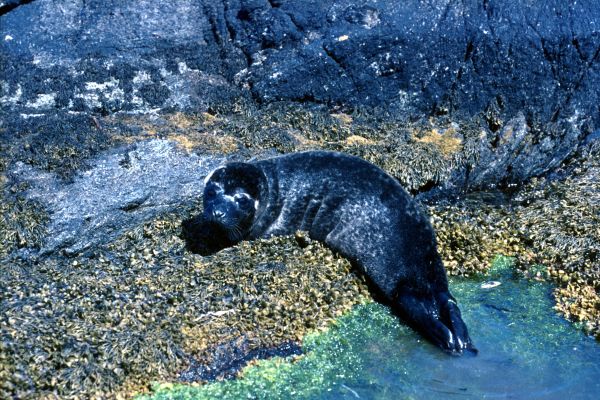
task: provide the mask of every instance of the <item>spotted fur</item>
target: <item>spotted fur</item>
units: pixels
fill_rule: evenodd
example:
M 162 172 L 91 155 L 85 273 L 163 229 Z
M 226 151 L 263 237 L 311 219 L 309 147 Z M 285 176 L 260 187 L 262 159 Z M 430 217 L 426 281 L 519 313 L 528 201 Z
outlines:
M 250 163 L 232 163 L 217 169 L 207 178 L 204 196 L 205 210 L 203 215 L 186 223 L 186 236 L 193 247 L 204 249 L 207 253 L 231 246 L 240 241 L 294 233 L 299 230 L 306 231 L 312 239 L 320 241 L 347 258 L 365 274 L 388 304 L 408 322 L 434 343 L 453 354 L 459 354 L 466 350 L 475 351 L 455 300 L 449 292 L 445 270 L 436 248 L 435 235 L 428 218 L 396 180 L 379 168 L 359 158 L 335 152 L 311 151 L 282 156 Z M 249 196 L 253 204 L 251 210 L 241 211 L 234 198 L 237 195 Z M 221 191 L 216 197 L 206 195 L 216 187 Z M 229 232 L 235 224 L 235 235 Z M 223 218 L 214 218 L 215 212 Z M 227 222 L 227 218 L 236 223 Z

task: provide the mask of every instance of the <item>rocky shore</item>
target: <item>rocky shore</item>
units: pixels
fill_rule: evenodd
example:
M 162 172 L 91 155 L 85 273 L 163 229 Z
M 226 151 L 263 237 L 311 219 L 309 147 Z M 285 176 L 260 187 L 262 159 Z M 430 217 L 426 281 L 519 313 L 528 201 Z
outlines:
M 485 274 L 497 254 L 514 257 L 518 272 L 526 278 L 553 281 L 557 311 L 589 333 L 600 338 L 600 188 L 599 163 L 600 11 L 592 0 L 568 4 L 559 0 L 524 6 L 520 2 L 386 1 L 143 1 L 135 3 L 70 0 L 61 1 L 0 1 L 0 397 L 124 397 L 147 390 L 150 381 L 198 381 L 233 376 L 242 364 L 256 357 L 296 352 L 305 333 L 324 328 L 352 306 L 371 299 L 364 282 L 343 259 L 300 235 L 244 244 L 207 258 L 189 253 L 180 237 L 180 221 L 202 209 L 199 198 L 205 173 L 226 160 L 247 159 L 309 149 L 338 150 L 363 157 L 393 174 L 430 213 L 448 274 L 462 276 Z
M 286 343 L 299 343 L 306 332 L 323 328 L 353 305 L 371 298 L 367 288 L 346 261 L 301 236 L 247 243 L 206 258 L 187 251 L 180 236 L 180 221 L 200 209 L 199 187 L 188 191 L 184 183 L 171 191 L 144 183 L 146 194 L 121 189 L 128 170 L 143 178 L 142 164 L 153 177 L 160 177 L 165 166 L 177 165 L 163 178 L 168 186 L 169 180 L 196 168 L 198 176 L 188 185 L 200 184 L 204 169 L 227 157 L 267 156 L 272 151 L 328 148 L 359 154 L 386 168 L 417 194 L 432 217 L 445 265 L 450 275 L 468 276 L 485 274 L 496 254 L 515 257 L 520 271 L 528 278 L 554 281 L 557 310 L 592 334 L 599 335 L 598 290 L 598 142 L 591 142 L 553 174 L 533 180 L 522 187 L 467 192 L 453 197 L 430 191 L 420 192 L 417 182 L 448 177 L 447 169 L 467 158 L 460 124 L 406 127 L 342 114 L 311 113 L 294 107 L 287 111 L 288 121 L 272 113 L 279 125 L 267 130 L 262 122 L 272 110 L 265 111 L 260 117 L 192 115 L 181 114 L 136 122 L 141 128 L 133 136 L 111 137 L 107 142 L 120 144 L 92 159 L 86 157 L 84 171 L 34 174 L 24 165 L 9 173 L 4 183 L 1 233 L 4 244 L 1 274 L 2 346 L 0 365 L 4 395 L 27 396 L 55 393 L 61 396 L 96 395 L 124 396 L 145 390 L 151 380 L 200 380 L 230 375 L 233 361 L 262 349 L 274 349 Z M 119 118 L 99 118 L 105 132 L 117 132 Z M 105 205 L 90 202 L 89 208 L 73 208 L 84 198 L 93 198 L 93 190 Z M 386 146 L 386 129 L 406 139 Z M 170 196 L 180 199 L 176 207 L 157 206 Z M 410 157 L 401 159 L 399 149 L 413 147 Z M 63 226 L 74 227 L 71 233 L 57 234 Z M 122 212 L 109 221 L 106 214 Z M 71 216 L 67 211 L 81 210 Z

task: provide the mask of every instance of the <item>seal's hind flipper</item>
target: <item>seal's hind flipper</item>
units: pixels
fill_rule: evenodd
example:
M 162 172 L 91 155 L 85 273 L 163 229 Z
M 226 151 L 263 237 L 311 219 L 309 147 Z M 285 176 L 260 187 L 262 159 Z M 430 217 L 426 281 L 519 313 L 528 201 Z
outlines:
M 455 338 L 456 342 L 456 346 L 461 352 L 465 350 L 472 352 L 473 354 L 477 354 L 478 350 L 474 346 L 470 338 L 467 327 L 462 318 L 460 310 L 454 298 L 447 292 L 441 292 L 436 295 L 440 309 L 440 316 L 444 324 L 449 327 Z
M 443 350 L 455 355 L 461 355 L 465 349 L 476 354 L 477 350 L 473 346 L 466 327 L 461 317 L 460 312 L 455 302 L 449 294 L 442 293 L 437 296 L 422 296 L 410 291 L 402 291 L 397 297 L 394 305 L 395 310 L 414 328 Z

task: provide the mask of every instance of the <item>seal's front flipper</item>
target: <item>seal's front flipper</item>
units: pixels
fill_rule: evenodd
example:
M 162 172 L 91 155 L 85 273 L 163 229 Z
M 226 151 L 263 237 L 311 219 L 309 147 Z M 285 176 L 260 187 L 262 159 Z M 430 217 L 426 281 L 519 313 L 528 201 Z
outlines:
M 398 295 L 394 305 L 399 314 L 414 328 L 436 345 L 451 354 L 460 355 L 465 350 L 475 353 L 477 352 L 472 343 L 455 301 L 449 294 L 443 293 L 436 296 L 431 295 L 427 296 L 418 295 L 410 291 L 402 291 Z

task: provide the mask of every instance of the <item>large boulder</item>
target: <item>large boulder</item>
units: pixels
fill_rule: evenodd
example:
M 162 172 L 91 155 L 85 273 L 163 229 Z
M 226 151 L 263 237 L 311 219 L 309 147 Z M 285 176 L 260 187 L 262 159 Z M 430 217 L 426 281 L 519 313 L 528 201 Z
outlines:
M 598 90 L 600 82 L 600 10 L 592 0 L 571 3 L 556 0 L 525 5 L 517 1 L 401 1 L 296 1 L 274 0 L 218 1 L 184 0 L 169 2 L 150 0 L 134 2 L 72 1 L 35 1 L 16 7 L 13 1 L 4 6 L 1 27 L 3 69 L 2 106 L 35 114 L 57 108 L 75 111 L 140 111 L 173 107 L 195 110 L 249 91 L 257 101 L 288 100 L 308 100 L 329 104 L 383 106 L 394 106 L 419 114 L 461 112 L 473 114 L 493 105 L 511 116 L 519 111 L 542 121 L 589 116 L 596 126 L 600 120 Z

